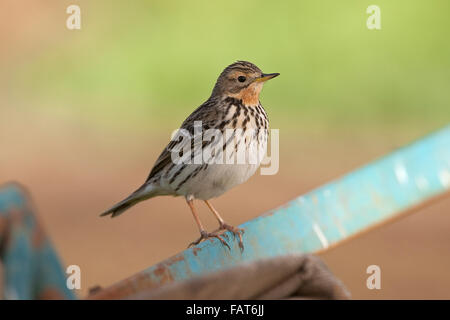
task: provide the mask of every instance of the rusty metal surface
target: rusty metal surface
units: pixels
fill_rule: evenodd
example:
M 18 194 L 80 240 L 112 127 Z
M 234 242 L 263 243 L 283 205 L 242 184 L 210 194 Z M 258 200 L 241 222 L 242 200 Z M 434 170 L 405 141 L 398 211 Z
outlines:
M 231 251 L 226 248 L 216 239 L 205 241 L 135 275 L 91 296 L 94 299 L 116 299 L 125 298 L 142 290 L 158 286 L 170 282 L 184 279 L 233 266 L 241 262 L 293 253 L 309 253 L 325 250 L 368 229 L 413 210 L 424 204 L 450 194 L 450 125 L 439 131 L 411 144 L 397 150 L 388 155 L 289 202 L 283 206 L 245 223 L 240 226 L 245 229 L 244 242 L 245 250 L 241 253 L 235 241 L 230 241 Z
M 69 290 L 66 285 L 66 279 L 64 270 L 50 240 L 42 228 L 35 214 L 29 198 L 25 189 L 19 185 L 11 183 L 0 187 L 0 261 L 2 265 L 0 276 L 3 288 L 0 297 L 6 299 L 75 299 L 76 297 L 73 291 Z

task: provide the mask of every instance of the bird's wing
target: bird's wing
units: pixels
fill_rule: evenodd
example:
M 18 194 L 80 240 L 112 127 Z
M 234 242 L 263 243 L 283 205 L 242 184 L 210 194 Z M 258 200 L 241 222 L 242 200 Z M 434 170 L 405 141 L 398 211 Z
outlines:
M 214 126 L 220 118 L 222 112 L 220 108 L 215 107 L 217 102 L 216 101 L 208 100 L 194 111 L 182 124 L 180 128 L 189 132 L 192 138 L 194 134 L 194 123 L 201 120 L 202 130 L 206 130 L 214 127 Z M 180 142 L 179 140 L 171 140 L 162 152 L 155 163 L 146 181 L 146 184 L 148 182 L 172 162 L 171 152 L 175 146 L 180 150 L 183 149 L 183 145 L 178 145 Z M 182 139 L 181 143 L 191 143 L 191 150 L 195 150 L 196 143 L 204 143 L 201 141 L 195 141 L 198 139 L 191 139 L 188 141 Z

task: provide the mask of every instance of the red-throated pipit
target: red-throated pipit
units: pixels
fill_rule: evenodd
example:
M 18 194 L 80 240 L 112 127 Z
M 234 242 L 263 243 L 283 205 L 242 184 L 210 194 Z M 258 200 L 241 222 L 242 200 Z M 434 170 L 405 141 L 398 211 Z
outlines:
M 227 242 L 223 239 L 221 231 L 230 231 L 239 238 L 239 247 L 243 250 L 242 236 L 243 230 L 227 224 L 211 204 L 209 200 L 246 181 L 254 174 L 266 152 L 268 137 L 268 120 L 267 115 L 259 100 L 259 96 L 264 82 L 279 75 L 278 73 L 265 74 L 254 64 L 244 61 L 238 61 L 225 68 L 220 75 L 208 100 L 195 110 L 182 124 L 176 136 L 161 153 L 144 184 L 129 196 L 100 215 L 117 216 L 137 203 L 150 198 L 163 195 L 184 196 L 192 212 L 201 234 L 200 238 L 190 245 L 195 245 L 208 238 L 213 237 L 217 238 L 229 248 Z M 219 228 L 210 234 L 205 230 L 198 216 L 194 203 L 194 198 L 203 200 L 219 222 Z

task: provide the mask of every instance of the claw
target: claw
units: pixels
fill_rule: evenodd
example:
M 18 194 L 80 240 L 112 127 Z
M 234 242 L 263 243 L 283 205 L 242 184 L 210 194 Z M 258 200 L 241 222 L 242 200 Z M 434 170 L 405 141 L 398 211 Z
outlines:
M 244 250 L 242 235 L 244 234 L 245 230 L 241 228 L 238 228 L 224 223 L 220 226 L 219 230 L 225 230 L 229 231 L 233 233 L 235 239 L 236 239 L 236 235 L 239 239 L 239 247 L 242 253 Z
M 232 250 L 231 249 L 227 242 L 223 239 L 221 235 L 213 233 L 207 233 L 206 231 L 202 231 L 201 234 L 200 238 L 193 242 L 189 244 L 188 248 L 190 248 L 192 246 L 196 245 L 205 240 L 211 238 L 216 238 L 220 240 L 220 242 L 230 250 Z
M 224 245 L 231 251 L 231 249 L 228 243 L 223 239 L 221 235 L 213 235 L 213 237 L 215 237 L 219 239 L 222 243 Z M 225 237 L 227 236 L 225 235 L 224 235 Z

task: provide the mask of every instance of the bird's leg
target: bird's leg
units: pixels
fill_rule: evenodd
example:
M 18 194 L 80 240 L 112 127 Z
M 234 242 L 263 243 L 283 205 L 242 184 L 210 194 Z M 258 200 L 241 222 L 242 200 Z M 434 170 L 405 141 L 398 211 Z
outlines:
M 193 199 L 190 199 L 186 198 L 187 203 L 189 206 L 196 222 L 200 232 L 200 238 L 190 244 L 188 247 L 199 244 L 202 241 L 209 238 L 213 237 L 219 239 L 223 245 L 225 245 L 229 250 L 230 248 L 228 244 L 220 235 L 213 233 L 208 233 L 204 228 L 199 218 L 195 207 L 193 203 Z
M 218 232 L 222 230 L 227 230 L 231 232 L 232 232 L 235 237 L 238 236 L 239 240 L 239 246 L 242 252 L 244 249 L 242 235 L 243 234 L 245 230 L 244 229 L 235 227 L 227 224 L 208 200 L 204 200 L 205 203 L 215 216 L 219 223 L 219 229 L 218 229 L 212 233 L 214 233 Z

